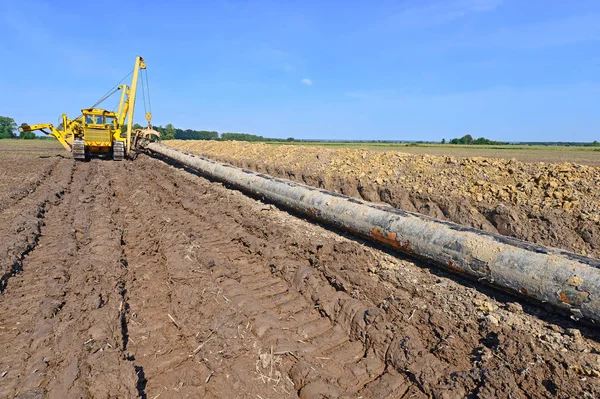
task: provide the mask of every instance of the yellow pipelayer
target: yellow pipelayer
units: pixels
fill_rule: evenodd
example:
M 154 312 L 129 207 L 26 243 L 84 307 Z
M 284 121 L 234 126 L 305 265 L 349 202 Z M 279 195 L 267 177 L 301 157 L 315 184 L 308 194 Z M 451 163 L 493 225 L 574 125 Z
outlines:
M 135 62 L 131 86 L 121 85 L 112 93 L 104 97 L 101 101 L 121 89 L 121 95 L 117 113 L 98 108 L 89 108 L 81 110 L 81 116 L 72 120 L 63 113 L 61 125 L 57 128 L 50 124 L 25 125 L 19 128 L 19 131 L 31 131 L 38 130 L 57 139 L 62 144 L 64 148 L 71 152 L 76 160 L 84 160 L 92 154 L 112 154 L 114 160 L 122 160 L 126 153 L 129 154 L 131 143 L 131 134 L 138 79 L 140 69 L 146 69 L 146 64 L 142 57 L 138 56 Z M 121 137 L 121 128 L 127 118 L 127 132 L 126 137 Z M 147 113 L 146 119 L 151 130 L 151 113 Z

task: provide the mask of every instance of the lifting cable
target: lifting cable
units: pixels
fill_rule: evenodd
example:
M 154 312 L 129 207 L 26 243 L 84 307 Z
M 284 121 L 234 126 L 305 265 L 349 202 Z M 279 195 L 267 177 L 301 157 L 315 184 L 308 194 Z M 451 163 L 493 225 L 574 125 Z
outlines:
M 145 114 L 152 113 L 151 108 L 150 94 L 150 90 L 148 80 L 148 73 L 146 69 L 140 71 L 142 75 L 141 77 L 142 91 L 143 96 L 144 110 Z M 146 90 L 148 94 L 148 100 L 146 103 Z M 145 78 L 145 84 L 144 81 L 144 76 Z
M 94 108 L 98 105 L 100 104 L 119 90 L 118 87 L 119 85 L 133 73 L 133 70 L 132 70 L 116 84 L 90 108 Z
M 143 69 L 139 72 L 142 74 L 141 78 L 143 97 L 144 109 L 146 114 L 152 112 L 151 109 L 150 92 L 148 80 L 148 75 L 147 70 Z M 133 70 L 132 70 L 118 82 L 94 104 L 89 108 L 94 108 L 99 105 L 119 90 L 119 85 L 133 73 Z M 146 90 L 148 93 L 148 100 L 146 103 Z M 113 113 L 116 108 L 117 108 L 117 104 L 113 109 Z M 145 75 L 145 84 L 144 81 L 144 73 Z M 78 118 L 82 116 L 80 114 Z
M 146 68 L 145 72 L 146 84 L 148 95 L 148 101 L 149 113 L 152 113 L 150 97 L 150 90 L 148 80 L 148 73 Z
M 143 98 L 144 112 L 147 113 L 146 106 L 146 100 L 144 83 L 143 74 L 143 69 L 141 72 L 141 82 Z
M 111 96 L 119 90 L 117 89 L 116 89 L 111 92 L 107 94 L 103 97 L 91 107 L 89 108 L 95 108 Z
M 106 93 L 93 105 L 89 108 L 94 108 L 110 97 L 116 92 L 119 91 L 118 86 L 133 73 L 133 70 L 132 70 L 125 76 Z M 75 120 L 79 119 L 84 115 L 80 114 Z M 115 108 L 116 110 L 116 105 Z

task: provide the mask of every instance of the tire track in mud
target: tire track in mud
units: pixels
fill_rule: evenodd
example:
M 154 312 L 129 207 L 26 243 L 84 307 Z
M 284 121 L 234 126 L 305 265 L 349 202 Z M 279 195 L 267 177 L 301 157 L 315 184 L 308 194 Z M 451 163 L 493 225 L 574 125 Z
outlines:
M 47 181 L 51 180 L 57 171 L 57 169 L 61 169 L 61 163 L 65 164 L 70 161 L 66 161 L 59 159 L 55 159 L 37 178 L 36 180 L 32 182 L 26 187 L 22 187 L 9 195 L 8 198 L 4 198 L 0 199 L 0 213 L 4 213 L 11 208 L 17 206 L 22 201 L 28 197 L 34 195 L 38 188 L 43 187 Z
M 196 350 L 199 340 L 208 335 L 213 318 L 205 315 L 206 302 L 210 301 L 210 311 L 221 317 L 219 324 L 226 323 L 235 313 L 223 300 L 212 302 L 217 298 L 218 286 L 211 280 L 208 272 L 195 262 L 195 229 L 180 223 L 181 211 L 164 205 L 156 194 L 155 187 L 151 184 L 132 186 L 117 180 L 116 185 L 127 229 L 124 239 L 124 248 L 133 276 L 129 291 L 130 315 L 128 325 L 130 341 L 129 350 L 138 370 L 144 370 L 140 389 L 148 397 L 155 397 L 160 394 L 169 397 L 223 397 L 228 391 L 206 389 L 207 382 L 214 378 L 214 368 Z M 134 165 L 128 172 L 136 172 L 139 179 L 151 182 L 154 176 L 145 176 Z
M 0 366 L 6 373 L 3 378 L 0 396 L 47 397 L 133 397 L 137 395 L 135 370 L 124 356 L 124 340 L 120 323 L 124 310 L 124 288 L 127 278 L 127 271 L 121 257 L 121 230 L 115 222 L 117 209 L 112 202 L 111 190 L 108 179 L 97 162 L 76 164 L 72 184 L 62 203 L 50 211 L 42 228 L 39 244 L 25 259 L 23 271 L 10 286 L 0 304 L 0 318 L 3 328 L 0 345 L 4 353 L 11 354 L 0 359 Z
M 336 319 L 332 308 L 328 312 L 319 308 L 325 304 L 321 300 L 311 301 L 311 295 L 323 295 L 328 289 L 335 292 L 327 281 L 309 278 L 312 271 L 309 267 L 297 265 L 287 279 L 274 276 L 275 267 L 266 267 L 263 257 L 248 251 L 247 247 L 255 238 L 247 234 L 236 222 L 232 225 L 222 218 L 216 222 L 199 224 L 196 228 L 201 231 L 209 231 L 217 239 L 199 240 L 188 244 L 197 252 L 204 254 L 197 259 L 204 268 L 211 271 L 211 279 L 217 284 L 218 290 L 213 294 L 229 303 L 242 326 L 246 322 L 246 330 L 251 326 L 249 333 L 262 346 L 256 354 L 262 364 L 282 355 L 291 356 L 286 369 L 291 385 L 286 387 L 282 383 L 280 394 L 295 391 L 302 397 L 315 397 L 319 394 L 326 394 L 336 397 L 346 394 L 355 394 L 368 384 L 379 380 L 367 389 L 388 394 L 405 394 L 412 385 L 406 378 L 401 378 L 397 373 L 384 375 L 385 367 L 383 357 L 368 349 L 361 340 L 349 336 L 352 318 L 365 306 L 358 300 L 351 300 L 349 305 L 339 311 L 342 315 Z M 179 184 L 151 179 L 159 184 L 158 188 L 146 193 L 157 196 L 161 203 L 168 204 L 173 197 L 193 202 L 196 193 L 176 190 Z M 256 371 L 261 379 L 278 381 L 282 378 L 281 371 L 275 379 L 270 366 L 266 376 L 258 367 Z M 190 203 L 182 207 L 199 220 L 206 219 L 206 212 L 197 213 Z M 309 298 L 305 298 L 298 291 L 307 291 Z M 237 254 L 237 259 L 230 260 L 231 254 Z M 175 212 L 168 211 L 170 217 L 175 216 Z M 218 330 L 212 327 L 211 334 Z M 305 279 L 310 281 L 303 287 Z M 211 364 L 209 368 L 218 368 Z
M 284 274 L 273 264 L 266 267 L 261 247 L 257 256 L 247 249 L 260 241 L 241 228 L 242 220 L 235 218 L 233 226 L 226 223 L 219 215 L 209 226 L 197 226 L 200 231 L 211 231 L 212 236 L 221 237 L 217 243 L 220 249 L 215 252 L 214 244 L 204 248 L 204 240 L 192 245 L 201 252 L 212 254 L 202 264 L 211 271 L 215 280 L 219 285 L 219 294 L 239 310 L 252 325 L 252 331 L 263 346 L 270 347 L 273 352 L 267 355 L 291 355 L 293 366 L 286 369 L 296 390 L 301 397 L 313 397 L 326 392 L 332 396 L 358 394 L 359 389 L 377 396 L 393 395 L 397 397 L 408 393 L 414 397 L 419 394 L 418 384 L 414 384 L 406 377 L 392 370 L 388 370 L 385 361 L 389 343 L 378 342 L 385 347 L 378 351 L 373 349 L 366 331 L 366 324 L 372 324 L 382 313 L 337 290 L 334 279 L 316 277 L 312 268 L 303 265 L 298 261 L 290 263 L 291 254 L 280 254 L 281 261 L 286 265 Z M 201 203 L 194 207 L 193 202 L 214 201 L 210 189 L 204 188 L 204 193 L 182 189 L 185 185 L 165 179 L 149 178 L 158 183 L 159 187 L 147 193 L 157 197 L 159 203 L 169 203 L 169 198 L 176 198 L 175 202 L 201 221 L 207 218 Z M 221 252 L 224 247 L 227 254 L 238 253 L 238 260 L 232 262 L 215 254 Z M 231 219 L 230 211 L 224 213 Z M 283 279 L 273 274 L 281 274 Z M 365 314 L 366 321 L 360 319 Z
M 153 353 L 166 358 L 160 361 L 160 367 L 151 364 L 143 366 L 148 379 L 147 392 L 153 396 L 163 388 L 168 389 L 163 382 L 159 383 L 154 380 L 180 379 L 179 384 L 170 388 L 180 393 L 186 388 L 197 392 L 198 377 L 193 381 L 183 380 L 179 370 L 193 365 L 206 382 L 213 378 L 213 385 L 219 389 L 212 392 L 209 386 L 205 394 L 222 397 L 228 394 L 221 389 L 228 384 L 227 375 L 235 370 L 236 365 L 245 364 L 246 369 L 236 375 L 236 383 L 250 390 L 254 388 L 258 394 L 269 395 L 274 387 L 279 394 L 292 394 L 299 390 L 287 373 L 296 360 L 283 362 L 283 354 L 300 359 L 293 351 L 315 352 L 321 369 L 325 366 L 331 351 L 347 345 L 351 352 L 343 351 L 350 362 L 363 357 L 363 346 L 351 344 L 347 335 L 340 328 L 335 326 L 283 280 L 265 273 L 263 258 L 248 255 L 243 240 L 231 236 L 229 228 L 236 228 L 229 220 L 225 227 L 201 221 L 204 217 L 195 217 L 197 223 L 189 224 L 190 212 L 180 208 L 178 199 L 165 194 L 161 187 L 145 187 L 131 194 L 138 200 L 132 206 L 138 209 L 143 202 L 151 209 L 159 209 L 165 214 L 145 212 L 146 226 L 161 226 L 154 232 L 152 228 L 140 230 L 138 234 L 145 235 L 153 247 L 141 250 L 140 254 L 156 252 L 155 262 L 161 265 L 161 275 L 147 278 L 149 284 L 157 277 L 164 282 L 153 293 L 152 298 L 144 298 L 139 309 L 132 300 L 131 308 L 141 327 L 132 326 L 130 330 L 140 336 L 135 362 L 148 363 L 146 358 Z M 238 277 L 240 282 L 223 274 L 227 268 L 219 267 L 233 255 L 239 260 L 233 268 L 244 267 L 248 275 Z M 197 323 L 203 327 L 196 332 L 188 329 L 189 317 L 182 307 L 203 317 Z M 183 298 L 178 295 L 182 289 L 192 291 L 188 298 L 200 294 L 200 303 L 184 306 Z M 321 383 L 308 389 L 342 392 Z M 270 304 L 276 295 L 282 307 L 281 311 Z M 185 339 L 180 344 L 174 342 L 174 333 Z M 286 325 L 287 334 L 274 326 L 281 323 Z M 211 351 L 215 343 L 223 348 L 215 354 Z M 167 238 L 168 242 L 155 239 L 157 234 Z M 135 273 L 138 282 L 143 271 L 138 269 Z M 170 285 L 179 286 L 177 293 L 171 291 Z M 272 338 L 262 337 L 269 328 Z M 147 319 L 158 316 L 159 320 L 149 323 Z M 145 260 L 139 264 L 140 269 L 149 263 Z M 150 301 L 156 302 L 155 308 L 147 306 Z M 138 292 L 133 283 L 132 297 Z M 164 369 L 175 371 L 170 377 Z M 150 175 L 147 181 L 159 181 Z M 161 344 L 167 345 L 168 350 L 162 350 Z M 208 313 L 203 315 L 201 309 L 208 309 Z M 206 236 L 200 237 L 202 231 L 207 232 Z M 306 367 L 317 367 L 305 362 Z M 149 291 L 147 286 L 140 293 Z M 313 348 L 304 350 L 303 345 Z M 238 227 L 239 235 L 244 231 Z M 302 332 L 292 334 L 296 329 Z M 276 385 L 266 383 L 277 381 Z M 171 208 L 173 199 L 176 206 Z
M 22 269 L 23 258 L 37 246 L 48 205 L 58 205 L 66 191 L 72 182 L 74 167 L 72 160 L 59 160 L 49 172 L 44 174 L 46 178 L 40 179 L 40 183 L 36 185 L 34 190 L 28 190 L 28 194 L 12 205 L 3 209 L 0 213 L 0 226 L 7 226 L 0 233 L 0 294 L 4 292 L 10 278 Z
M 0 353 L 9 355 L 0 357 L 0 397 L 191 397 L 318 397 L 409 398 L 432 397 L 598 397 L 600 381 L 594 374 L 594 364 L 600 364 L 599 335 L 574 323 L 551 324 L 524 312 L 519 304 L 496 298 L 406 261 L 348 239 L 207 180 L 143 155 L 134 162 L 93 162 L 77 164 L 72 181 L 59 203 L 47 210 L 37 246 L 23 260 L 23 271 L 14 277 L 0 301 Z
M 333 235 L 322 229 L 281 213 L 216 184 L 141 156 L 135 164 L 135 172 L 147 185 L 135 188 L 136 207 L 148 217 L 152 238 L 167 271 L 165 276 L 177 299 L 167 305 L 179 326 L 162 315 L 162 325 L 170 328 L 185 341 L 180 348 L 181 361 L 186 362 L 185 353 L 201 356 L 210 373 L 204 391 L 212 394 L 211 384 L 222 390 L 214 396 L 235 396 L 232 371 L 244 368 L 265 385 L 290 378 L 294 386 L 277 385 L 273 388 L 305 397 L 316 397 L 317 392 L 330 392 L 331 396 L 341 395 L 371 397 L 451 397 L 475 395 L 543 397 L 555 391 L 565 396 L 582 395 L 599 391 L 597 380 L 582 379 L 582 370 L 595 362 L 600 349 L 595 332 L 575 323 L 554 326 L 525 313 L 508 298 L 505 303 L 414 265 Z M 255 381 L 239 372 L 236 376 L 238 383 L 261 392 Z M 288 319 L 290 306 L 295 308 L 300 320 Z M 263 372 L 279 372 L 280 380 Z M 180 326 L 201 326 L 197 332 Z M 148 372 L 148 387 L 152 386 L 153 373 Z M 594 339 L 583 339 L 578 328 Z M 179 289 L 191 294 L 177 297 Z M 193 306 L 184 305 L 194 295 Z M 151 370 L 151 361 L 143 369 Z
M 385 354 L 377 354 L 366 345 L 365 339 L 358 334 L 351 335 L 352 330 L 357 328 L 352 322 L 361 309 L 366 314 L 366 307 L 362 302 L 337 291 L 330 282 L 324 279 L 315 278 L 313 269 L 298 262 L 284 260 L 286 273 L 282 273 L 274 263 L 266 267 L 261 249 L 256 255 L 249 248 L 259 240 L 240 228 L 241 221 L 237 219 L 232 227 L 222 217 L 206 226 L 197 226 L 203 231 L 210 231 L 213 236 L 222 237 L 214 242 L 191 244 L 197 251 L 204 254 L 199 261 L 205 268 L 211 271 L 212 279 L 220 286 L 217 294 L 231 304 L 252 326 L 250 330 L 263 347 L 272 349 L 263 355 L 274 356 L 288 355 L 293 359 L 287 369 L 293 389 L 302 397 L 317 397 L 322 394 L 338 397 L 343 395 L 356 394 L 362 389 L 382 395 L 402 396 L 414 385 L 407 379 L 392 371 L 386 374 Z M 158 183 L 162 186 L 156 191 L 163 202 L 168 202 L 168 195 L 182 199 L 183 208 L 199 219 L 206 219 L 206 212 L 199 211 L 191 204 L 198 193 L 176 189 L 182 185 L 175 182 L 169 187 L 168 183 Z M 416 396 L 419 390 L 411 389 L 410 395 Z M 327 302 L 327 296 L 336 296 L 332 301 Z M 235 253 L 239 254 L 236 259 L 228 260 Z M 204 196 L 212 197 L 205 189 Z M 223 251 L 227 256 L 219 256 Z M 215 252 L 215 243 L 219 249 Z

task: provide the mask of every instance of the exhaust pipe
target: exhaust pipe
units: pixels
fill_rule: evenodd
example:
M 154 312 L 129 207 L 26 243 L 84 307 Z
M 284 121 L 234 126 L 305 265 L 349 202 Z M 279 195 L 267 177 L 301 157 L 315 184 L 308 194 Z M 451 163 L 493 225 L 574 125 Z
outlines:
M 179 151 L 158 143 L 145 142 L 141 145 L 147 150 L 247 192 L 330 225 L 383 244 L 411 256 L 419 258 L 468 277 L 516 294 L 552 305 L 571 313 L 575 319 L 586 318 L 593 322 L 600 322 L 600 260 L 491 233 L 432 218 L 416 213 L 376 205 L 339 194 L 254 172 Z

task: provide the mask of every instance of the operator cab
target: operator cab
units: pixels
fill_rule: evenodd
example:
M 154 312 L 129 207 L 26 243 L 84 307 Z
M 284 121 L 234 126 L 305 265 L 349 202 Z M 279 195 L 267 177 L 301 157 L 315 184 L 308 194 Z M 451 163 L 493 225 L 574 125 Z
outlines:
M 117 122 L 115 113 L 107 110 L 94 108 L 82 109 L 83 139 L 85 143 L 85 147 L 93 153 L 98 154 L 107 154 L 112 151 L 114 136 L 117 130 Z
M 114 112 L 107 111 L 102 109 L 93 109 L 86 109 L 82 110 L 82 113 L 85 127 L 89 126 L 96 129 L 100 128 L 109 129 L 116 129 L 116 116 Z

